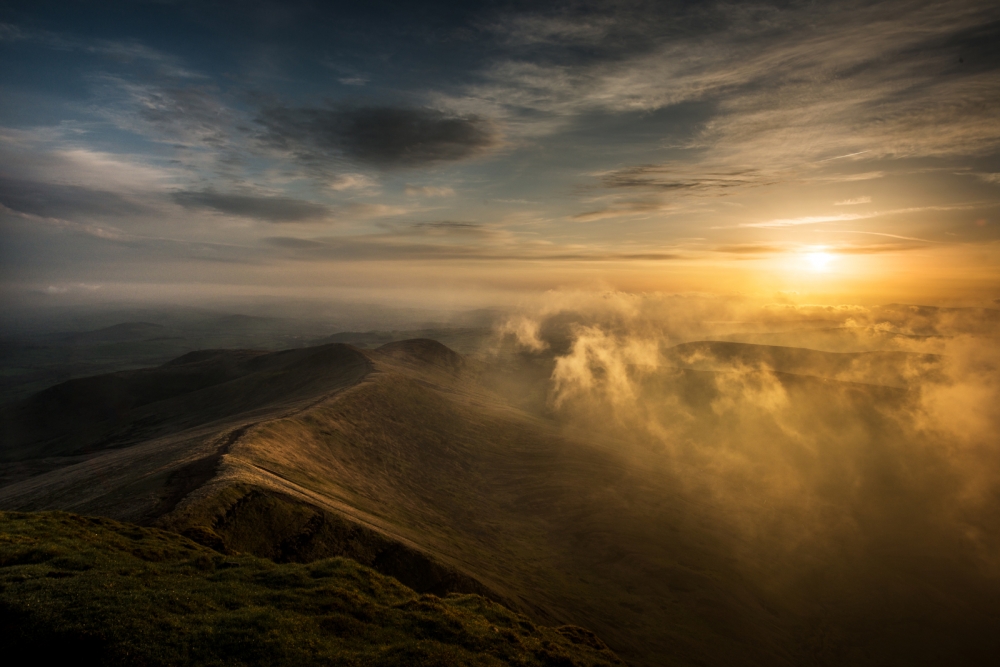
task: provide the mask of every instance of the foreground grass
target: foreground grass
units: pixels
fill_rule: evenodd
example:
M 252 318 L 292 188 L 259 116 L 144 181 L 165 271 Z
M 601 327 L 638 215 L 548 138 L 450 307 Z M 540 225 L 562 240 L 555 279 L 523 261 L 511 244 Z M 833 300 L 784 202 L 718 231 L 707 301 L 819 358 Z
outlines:
M 0 621 L 6 650 L 44 660 L 48 654 L 73 652 L 75 659 L 111 665 L 436 665 L 546 665 L 557 666 L 622 664 L 593 634 L 576 627 L 546 628 L 481 597 L 469 595 L 441 598 L 417 594 L 397 581 L 347 559 L 333 558 L 306 564 L 283 564 L 248 556 L 224 556 L 173 533 L 101 519 L 58 512 L 0 514 Z

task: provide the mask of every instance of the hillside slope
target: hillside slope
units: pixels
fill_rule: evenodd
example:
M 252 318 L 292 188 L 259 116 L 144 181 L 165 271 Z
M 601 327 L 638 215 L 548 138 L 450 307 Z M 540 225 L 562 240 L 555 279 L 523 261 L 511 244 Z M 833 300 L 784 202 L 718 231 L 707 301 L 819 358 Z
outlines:
M 994 650 L 1000 585 L 953 547 L 959 538 L 937 531 L 933 512 L 913 513 L 927 487 L 916 474 L 926 443 L 909 441 L 904 425 L 887 415 L 904 411 L 911 397 L 906 390 L 754 368 L 742 362 L 727 369 L 666 368 L 646 376 L 637 390 L 644 400 L 618 403 L 583 395 L 564 402 L 556 420 L 532 415 L 482 384 L 490 372 L 434 341 L 415 339 L 364 351 L 345 346 L 323 346 L 277 356 L 242 353 L 204 386 L 193 380 L 176 381 L 189 391 L 162 396 L 154 381 L 150 403 L 137 399 L 108 441 L 106 420 L 96 422 L 87 436 L 40 429 L 44 441 L 27 439 L 4 455 L 23 467 L 38 461 L 23 454 L 58 452 L 67 465 L 0 487 L 0 506 L 11 509 L 65 509 L 154 523 L 224 552 L 253 554 L 282 562 L 309 562 L 333 555 L 349 556 L 425 593 L 465 592 L 488 596 L 551 626 L 569 622 L 593 630 L 631 665 L 705 665 L 978 664 Z M 806 351 L 764 350 L 774 360 L 799 371 L 824 358 Z M 130 445 L 128 421 L 155 414 L 159 420 L 153 437 Z M 151 372 L 173 377 L 177 367 L 218 362 L 212 354 L 184 358 Z M 530 382 L 508 386 L 512 397 L 546 396 Z M 128 380 L 140 389 L 149 378 L 141 373 Z
M 281 565 L 251 556 L 226 557 L 173 533 L 64 513 L 21 514 L 0 512 L 0 615 L 6 651 L 44 662 L 66 659 L 100 665 L 376 665 L 381 666 L 442 665 L 496 667 L 503 665 L 605 667 L 623 664 L 591 632 L 570 626 L 546 628 L 478 596 L 423 596 L 348 559 L 324 559 L 305 565 Z

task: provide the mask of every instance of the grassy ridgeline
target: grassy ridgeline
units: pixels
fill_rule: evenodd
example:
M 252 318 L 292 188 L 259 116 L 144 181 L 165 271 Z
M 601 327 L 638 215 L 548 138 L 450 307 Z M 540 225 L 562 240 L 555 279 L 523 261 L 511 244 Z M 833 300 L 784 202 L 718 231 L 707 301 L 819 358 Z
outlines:
M 475 595 L 422 596 L 392 579 L 347 559 L 333 558 L 306 564 L 280 564 L 249 556 L 224 556 L 176 534 L 103 519 L 58 512 L 0 514 L 0 622 L 6 652 L 39 658 L 69 656 L 84 662 L 113 665 L 484 665 L 607 665 L 622 664 L 592 633 L 572 626 L 555 629 L 541 627 L 489 600 Z

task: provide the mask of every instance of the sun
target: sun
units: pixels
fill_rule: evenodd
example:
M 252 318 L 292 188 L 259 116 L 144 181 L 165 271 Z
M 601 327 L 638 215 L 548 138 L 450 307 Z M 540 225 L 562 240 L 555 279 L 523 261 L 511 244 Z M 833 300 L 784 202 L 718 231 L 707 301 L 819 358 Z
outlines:
M 817 249 L 805 253 L 805 258 L 810 269 L 814 272 L 825 272 L 829 270 L 831 262 L 837 257 L 832 253 Z

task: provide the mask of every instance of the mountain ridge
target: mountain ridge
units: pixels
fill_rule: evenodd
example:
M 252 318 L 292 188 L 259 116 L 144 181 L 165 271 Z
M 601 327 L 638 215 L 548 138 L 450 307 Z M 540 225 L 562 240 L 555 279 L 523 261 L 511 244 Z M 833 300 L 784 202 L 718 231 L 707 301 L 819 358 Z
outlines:
M 397 578 L 418 591 L 477 593 L 550 625 L 569 622 L 593 630 L 623 658 L 636 666 L 669 664 L 834 665 L 837 648 L 826 644 L 822 634 L 869 617 L 856 610 L 868 588 L 831 591 L 824 579 L 802 579 L 802 586 L 770 581 L 782 560 L 754 561 L 738 517 L 727 517 L 724 504 L 707 502 L 692 494 L 683 475 L 700 473 L 695 465 L 676 466 L 656 448 L 618 436 L 615 430 L 628 426 L 604 406 L 584 402 L 562 410 L 579 428 L 515 407 L 513 397 L 544 396 L 524 384 L 500 391 L 489 382 L 488 361 L 464 358 L 435 341 L 415 340 L 362 350 L 344 345 L 270 353 L 241 353 L 244 375 L 194 391 L 187 400 L 167 399 L 133 409 L 134 418 L 154 404 L 167 425 L 135 443 L 125 431 L 117 446 L 79 454 L 79 441 L 66 448 L 68 464 L 0 487 L 0 507 L 25 510 L 57 508 L 152 524 L 186 535 L 221 552 L 252 554 L 281 562 L 305 562 L 333 555 L 347 556 Z M 700 443 L 705 452 L 736 447 L 746 431 L 719 411 L 733 390 L 801 405 L 803 423 L 821 420 L 835 426 L 848 411 L 879 432 L 895 433 L 893 424 L 880 422 L 879 407 L 903 405 L 911 398 L 906 390 L 754 368 L 732 371 L 666 367 L 646 378 L 640 390 L 651 408 L 673 406 L 721 429 L 718 434 L 734 441 Z M 182 356 L 152 371 L 170 374 L 202 364 L 223 364 L 227 353 L 209 351 Z M 764 429 L 772 449 L 802 459 L 794 438 Z M 826 449 L 819 460 L 834 469 L 843 464 L 837 449 Z M 992 592 L 986 587 L 967 602 L 971 609 L 982 609 Z M 836 601 L 839 616 L 818 610 L 813 600 Z M 888 645 L 902 657 L 916 655 L 893 639 Z M 869 641 L 880 650 L 889 639 L 876 632 Z M 217 406 L 199 407 L 210 396 L 223 396 Z M 192 406 L 204 411 L 200 420 L 184 413 Z M 749 509 L 766 512 L 765 498 Z M 985 616 L 969 627 L 989 627 Z M 176 423 L 163 409 L 177 409 Z M 794 352 L 785 362 L 802 364 Z

